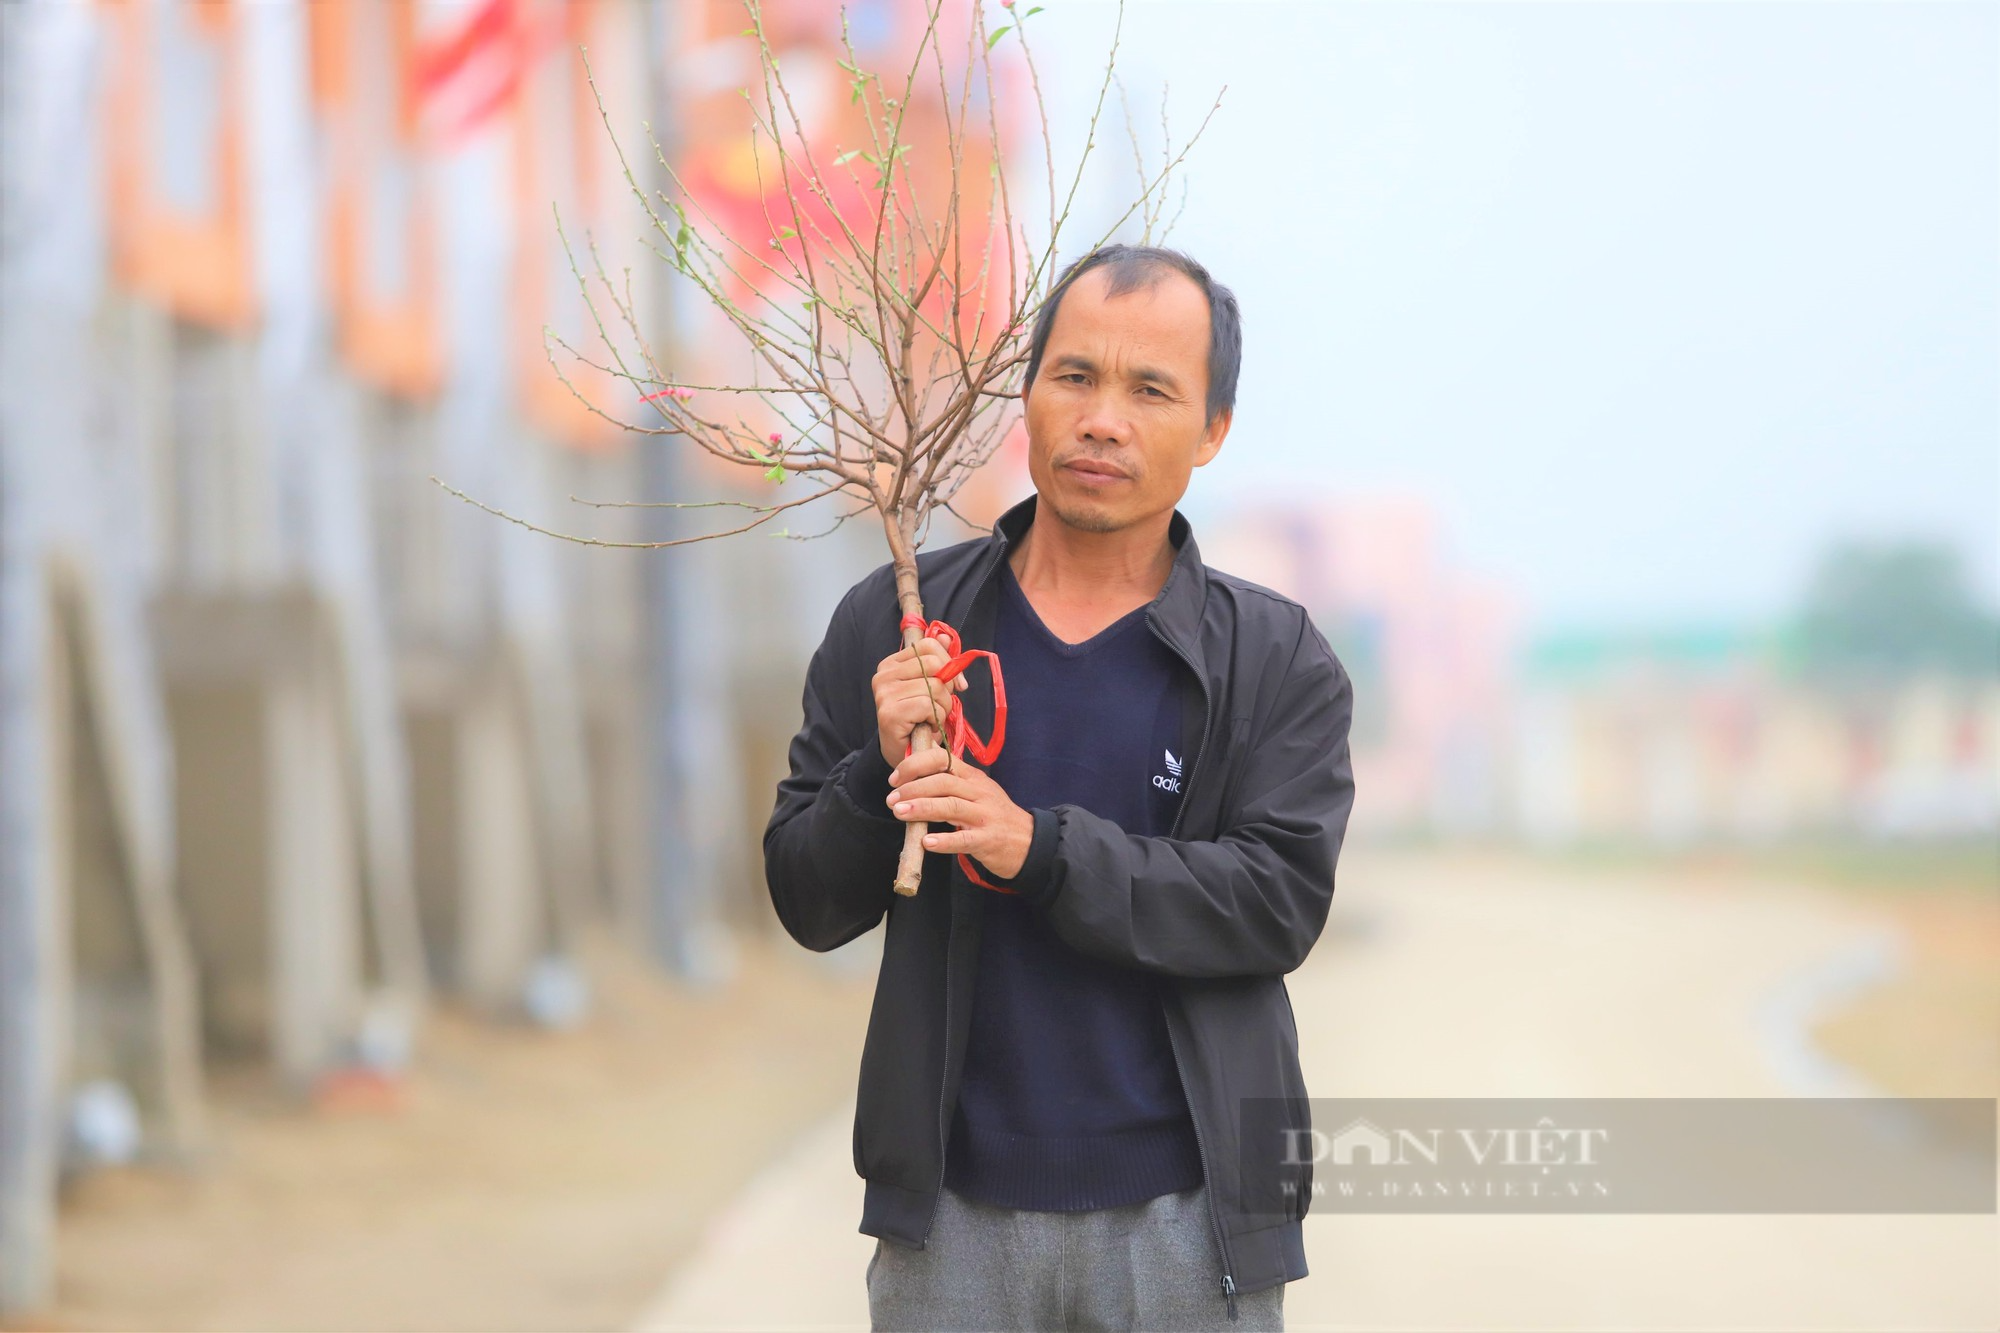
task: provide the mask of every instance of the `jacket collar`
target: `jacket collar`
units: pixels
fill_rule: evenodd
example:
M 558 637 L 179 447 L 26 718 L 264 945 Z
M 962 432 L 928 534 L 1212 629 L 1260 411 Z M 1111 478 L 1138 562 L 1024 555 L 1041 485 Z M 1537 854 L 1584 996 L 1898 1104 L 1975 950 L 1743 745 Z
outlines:
M 1148 619 L 1158 634 L 1187 658 L 1199 672 L 1207 671 L 1201 647 L 1200 630 L 1206 596 L 1207 572 L 1187 519 L 1177 508 L 1170 519 L 1168 537 L 1176 555 L 1166 583 L 1148 608 Z M 980 580 L 982 586 L 1034 522 L 1039 495 L 1031 495 L 1003 513 L 995 523 Z

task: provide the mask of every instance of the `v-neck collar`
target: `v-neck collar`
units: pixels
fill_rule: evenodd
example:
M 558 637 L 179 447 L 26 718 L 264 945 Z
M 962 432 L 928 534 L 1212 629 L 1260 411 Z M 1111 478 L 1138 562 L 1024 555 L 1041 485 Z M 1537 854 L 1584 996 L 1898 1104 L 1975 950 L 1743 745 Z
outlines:
M 1176 552 L 1173 567 L 1161 592 L 1146 610 L 1148 619 L 1156 635 L 1181 654 L 1198 676 L 1205 676 L 1206 666 L 1200 635 L 1208 577 L 1188 520 L 1176 509 L 1170 521 L 1168 537 Z M 988 585 L 997 564 L 1002 563 L 1035 519 L 1039 496 L 1032 493 L 997 518 L 988 542 L 985 559 L 971 581 L 975 592 Z
M 1010 600 L 1027 623 L 1049 649 L 1065 657 L 1081 657 L 1094 652 L 1122 635 L 1145 618 L 1151 603 L 1138 606 L 1084 641 L 1073 643 L 1063 640 L 1046 625 L 1021 587 L 1009 561 L 1002 560 L 1000 570 L 1004 596 Z

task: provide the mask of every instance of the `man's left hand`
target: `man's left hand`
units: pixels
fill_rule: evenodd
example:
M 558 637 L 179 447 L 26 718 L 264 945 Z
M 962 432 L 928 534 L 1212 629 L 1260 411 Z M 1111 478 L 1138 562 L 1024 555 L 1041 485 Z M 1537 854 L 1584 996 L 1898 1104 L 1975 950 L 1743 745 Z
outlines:
M 948 747 L 939 746 L 904 757 L 891 774 L 892 790 L 887 799 L 893 813 L 902 821 L 954 824 L 953 830 L 932 829 L 924 838 L 925 851 L 967 854 L 1000 878 L 1014 878 L 1025 863 L 1034 832 L 1034 815 L 1016 805 L 988 774 L 967 761 L 951 762 Z

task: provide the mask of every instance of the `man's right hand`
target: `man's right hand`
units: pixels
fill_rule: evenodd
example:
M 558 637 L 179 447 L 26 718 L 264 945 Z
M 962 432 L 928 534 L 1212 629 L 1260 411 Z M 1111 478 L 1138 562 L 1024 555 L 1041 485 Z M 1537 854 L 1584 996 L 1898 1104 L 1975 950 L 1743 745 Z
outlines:
M 872 680 L 881 752 L 892 768 L 903 760 L 913 730 L 919 723 L 941 726 L 954 692 L 966 688 L 967 682 L 963 673 L 948 683 L 937 682 L 934 675 L 951 660 L 944 646 L 936 640 L 925 636 L 913 648 L 907 647 L 881 660 Z

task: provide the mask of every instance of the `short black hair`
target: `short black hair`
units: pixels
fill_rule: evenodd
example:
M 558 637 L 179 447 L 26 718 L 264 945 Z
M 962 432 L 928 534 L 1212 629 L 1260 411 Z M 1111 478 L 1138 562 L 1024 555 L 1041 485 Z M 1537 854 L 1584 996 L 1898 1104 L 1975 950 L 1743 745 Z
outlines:
M 1154 284 L 1170 270 L 1191 279 L 1205 294 L 1210 313 L 1206 420 L 1212 422 L 1223 413 L 1233 411 L 1241 360 L 1241 321 L 1237 298 L 1228 288 L 1214 281 L 1206 268 L 1183 252 L 1161 247 L 1114 244 L 1103 246 L 1072 262 L 1059 277 L 1051 295 L 1038 312 L 1032 329 L 1023 392 L 1033 386 L 1060 302 L 1069 287 L 1084 274 L 1102 266 L 1108 269 L 1108 295 L 1117 296 Z

